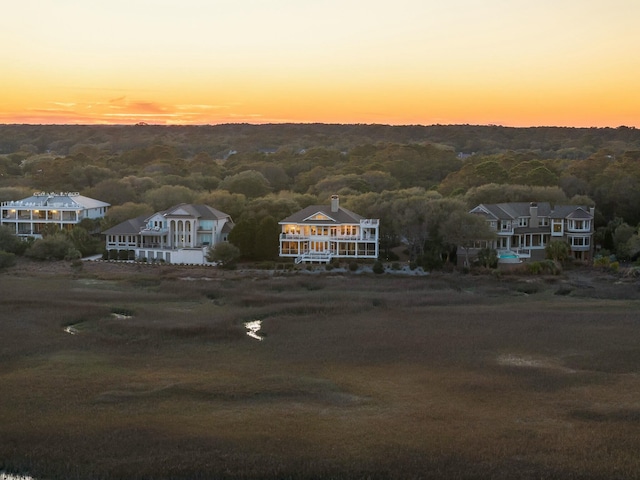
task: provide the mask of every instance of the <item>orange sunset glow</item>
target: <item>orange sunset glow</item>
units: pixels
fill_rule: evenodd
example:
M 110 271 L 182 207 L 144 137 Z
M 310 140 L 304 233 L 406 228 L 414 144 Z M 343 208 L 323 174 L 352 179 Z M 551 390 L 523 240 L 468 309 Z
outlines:
M 640 127 L 640 28 L 640 2 L 633 0 L 569 0 L 553 1 L 451 0 L 447 2 L 359 0 L 181 0 L 41 1 L 23 0 L 4 7 L 0 22 L 2 73 L 0 80 L 0 123 L 71 124 L 188 124 L 308 122 L 410 124 L 470 124 Z

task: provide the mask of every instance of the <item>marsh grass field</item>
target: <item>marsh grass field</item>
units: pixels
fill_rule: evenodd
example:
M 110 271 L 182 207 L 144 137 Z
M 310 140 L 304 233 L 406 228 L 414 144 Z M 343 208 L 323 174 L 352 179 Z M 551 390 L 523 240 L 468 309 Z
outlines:
M 421 277 L 323 272 L 319 274 L 256 272 L 221 272 L 210 268 L 154 267 L 86 263 L 78 272 L 65 264 L 11 268 L 0 275 L 0 471 L 27 473 L 41 480 L 158 479 L 289 479 L 356 478 L 383 479 L 539 479 L 544 478 L 605 479 L 640 478 L 640 283 L 601 275 L 541 277 L 442 274 Z M 262 320 L 262 342 L 246 335 L 245 322 Z

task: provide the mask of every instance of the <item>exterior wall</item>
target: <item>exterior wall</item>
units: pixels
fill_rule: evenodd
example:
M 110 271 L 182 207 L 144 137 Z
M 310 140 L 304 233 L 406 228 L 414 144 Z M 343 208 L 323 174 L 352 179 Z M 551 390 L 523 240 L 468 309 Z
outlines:
M 198 265 L 207 263 L 206 256 L 208 248 L 188 249 L 167 250 L 157 249 L 142 249 L 135 249 L 136 257 L 137 260 L 145 259 L 149 262 L 158 261 L 162 261 L 173 264 L 198 264 Z

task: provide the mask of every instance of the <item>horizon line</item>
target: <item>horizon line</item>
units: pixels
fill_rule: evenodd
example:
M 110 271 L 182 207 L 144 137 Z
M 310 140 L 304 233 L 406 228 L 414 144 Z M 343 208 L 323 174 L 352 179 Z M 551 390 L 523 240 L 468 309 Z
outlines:
M 628 129 L 635 130 L 639 128 L 632 125 L 605 126 L 545 125 L 523 125 L 517 126 L 489 123 L 485 124 L 463 123 L 434 123 L 430 124 L 408 123 L 364 123 L 356 122 L 352 123 L 303 121 L 297 122 L 286 121 L 280 122 L 262 122 L 258 123 L 250 122 L 193 123 L 173 123 L 169 124 L 141 122 L 132 123 L 14 123 L 0 122 L 0 126 L 48 126 L 89 127 L 143 127 L 147 126 L 152 127 L 210 127 L 230 125 L 266 126 L 283 125 L 315 125 L 338 126 L 375 126 L 398 127 L 436 127 L 434 126 L 455 127 L 469 126 L 476 127 L 491 127 L 521 129 L 534 128 L 555 128 L 578 129 Z

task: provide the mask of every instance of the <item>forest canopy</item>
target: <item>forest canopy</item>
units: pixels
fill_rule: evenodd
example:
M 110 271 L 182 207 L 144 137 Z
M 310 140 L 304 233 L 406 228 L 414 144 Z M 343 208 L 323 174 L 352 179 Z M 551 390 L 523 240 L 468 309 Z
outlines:
M 596 206 L 596 226 L 608 229 L 611 246 L 615 225 L 626 224 L 635 232 L 640 221 L 640 130 L 628 127 L 608 128 L 569 128 L 553 127 L 519 128 L 463 125 L 405 126 L 369 125 L 291 124 L 254 125 L 232 124 L 213 126 L 112 126 L 0 125 L 0 201 L 21 199 L 36 191 L 74 191 L 110 203 L 114 208 L 104 224 L 111 225 L 128 214 L 160 210 L 181 202 L 203 202 L 230 214 L 238 226 L 243 220 L 272 229 L 273 223 L 310 204 L 326 203 L 332 194 L 340 195 L 342 204 L 367 217 L 380 218 L 383 236 L 391 243 L 401 236 L 406 239 L 408 225 L 399 225 L 399 217 L 417 226 L 418 218 L 409 218 L 419 205 L 455 200 L 461 210 L 478 204 L 517 201 L 545 201 Z M 436 227 L 428 229 L 433 237 L 438 235 Z

